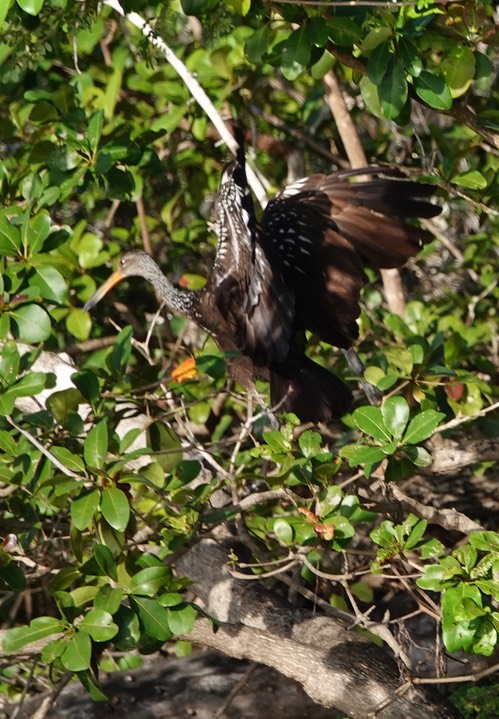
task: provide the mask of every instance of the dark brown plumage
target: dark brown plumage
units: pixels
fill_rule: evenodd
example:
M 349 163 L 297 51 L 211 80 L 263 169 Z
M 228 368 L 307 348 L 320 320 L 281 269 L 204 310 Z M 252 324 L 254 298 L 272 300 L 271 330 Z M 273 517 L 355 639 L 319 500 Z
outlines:
M 373 167 L 305 178 L 287 187 L 269 202 L 258 224 L 246 180 L 242 147 L 237 159 L 224 168 L 217 201 L 215 226 L 219 241 L 212 274 L 205 288 L 195 292 L 176 289 L 161 272 L 151 257 L 140 251 L 125 254 L 120 261 L 119 268 L 85 305 L 88 310 L 117 282 L 127 276 L 139 275 L 151 282 L 160 296 L 172 310 L 187 316 L 211 333 L 223 351 L 237 350 L 241 354 L 231 361 L 231 371 L 242 384 L 250 387 L 256 377 L 270 380 L 272 407 L 296 413 L 302 421 L 328 421 L 345 413 L 351 404 L 351 392 L 342 380 L 307 357 L 305 331 L 312 331 L 323 341 L 344 349 L 350 348 L 358 336 L 359 295 L 364 281 L 364 262 L 378 268 L 399 267 L 431 237 L 421 228 L 406 223 L 407 219 L 432 217 L 441 211 L 427 200 L 433 189 L 402 178 L 399 173 Z

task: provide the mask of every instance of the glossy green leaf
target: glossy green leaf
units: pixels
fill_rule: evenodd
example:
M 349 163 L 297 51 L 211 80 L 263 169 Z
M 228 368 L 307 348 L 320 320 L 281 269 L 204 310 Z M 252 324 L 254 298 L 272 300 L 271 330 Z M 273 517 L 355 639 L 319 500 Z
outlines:
M 410 411 L 406 400 L 402 397 L 395 396 L 386 399 L 381 408 L 381 413 L 385 426 L 392 436 L 398 439 L 402 437 L 409 420 Z
M 306 458 L 313 458 L 322 451 L 322 439 L 319 433 L 308 430 L 301 434 L 298 441 L 301 450 Z
M 354 21 L 348 17 L 336 16 L 335 18 L 328 21 L 328 27 L 329 37 L 333 43 L 341 47 L 351 47 L 359 40 L 362 35 L 362 31 L 359 25 Z
M 88 466 L 101 469 L 104 466 L 107 455 L 108 441 L 108 434 L 106 421 L 102 420 L 93 426 L 88 433 L 83 446 L 83 452 L 85 461 Z
M 90 335 L 92 324 L 91 318 L 88 312 L 84 312 L 81 308 L 72 308 L 66 318 L 66 326 L 68 330 L 78 341 L 86 341 Z
M 469 47 L 463 44 L 456 44 L 452 50 L 443 60 L 440 66 L 440 70 L 443 76 L 453 98 L 461 97 L 469 88 L 472 82 L 475 72 L 476 66 L 474 53 Z
M 251 0 L 223 0 L 224 4 L 233 12 L 244 16 L 247 15 L 251 7 Z
M 93 115 L 88 124 L 87 131 L 87 140 L 92 154 L 95 155 L 97 151 L 101 137 L 104 121 L 104 114 L 102 110 L 100 110 Z
M 34 16 L 38 15 L 42 8 L 45 0 L 16 0 L 19 7 L 27 13 Z
M 486 188 L 488 184 L 487 180 L 482 173 L 476 170 L 472 170 L 454 176 L 451 178 L 451 182 L 456 185 L 475 190 Z
M 411 421 L 403 438 L 403 442 L 407 444 L 416 444 L 427 439 L 433 434 L 441 420 L 445 418 L 444 414 L 435 410 L 430 409 L 422 412 L 415 416 Z
M 62 275 L 53 267 L 49 265 L 35 265 L 35 276 L 32 281 L 38 286 L 42 298 L 61 304 L 67 299 L 67 288 L 66 283 Z
M 378 86 L 378 88 L 381 110 L 384 116 L 389 119 L 394 119 L 400 114 L 406 103 L 408 95 L 408 87 L 404 67 L 398 58 L 394 58 L 390 60 L 386 73 Z
M 288 546 L 293 543 L 294 535 L 293 529 L 289 522 L 282 518 L 279 518 L 274 521 L 273 526 L 273 530 L 275 534 L 279 541 Z
M 411 40 L 403 36 L 399 40 L 397 46 L 400 58 L 407 72 L 414 77 L 418 77 L 421 73 L 423 66 L 418 49 Z
M 49 213 L 45 211 L 40 213 L 35 217 L 31 219 L 30 224 L 29 249 L 32 255 L 41 251 L 45 241 L 49 235 L 52 227 L 52 222 Z
M 71 375 L 71 379 L 85 400 L 91 404 L 95 404 L 98 400 L 100 395 L 100 388 L 98 379 L 94 371 L 90 369 L 84 369 Z
M 8 588 L 14 592 L 23 592 L 26 588 L 26 578 L 23 571 L 17 562 L 2 555 L 4 553 L 0 551 L 0 581 L 4 583 Z
M 452 106 L 452 96 L 449 88 L 443 79 L 425 70 L 423 70 L 418 77 L 414 78 L 413 84 L 417 95 L 432 108 L 442 110 L 449 110 Z
M 21 239 L 19 229 L 10 223 L 6 216 L 5 210 L 0 213 L 0 255 L 8 255 L 15 256 L 19 254 L 21 250 Z
M 143 597 L 134 596 L 129 598 L 131 605 L 136 609 L 145 633 L 152 638 L 161 641 L 166 641 L 170 639 L 172 635 L 168 619 L 169 615 L 168 610 L 163 607 L 157 600 Z
M 78 631 L 71 638 L 61 656 L 61 662 L 65 669 L 72 672 L 81 671 L 90 668 L 91 656 L 91 640 L 89 634 L 82 631 Z
M 84 531 L 92 522 L 97 512 L 99 505 L 100 494 L 98 490 L 93 490 L 77 499 L 72 501 L 70 508 L 72 522 L 79 531 Z
M 50 336 L 51 330 L 51 324 L 50 317 L 43 308 L 35 304 L 27 304 L 18 307 L 10 312 L 13 332 L 18 339 L 29 344 L 35 344 L 44 341 Z
M 87 612 L 78 626 L 79 630 L 87 633 L 94 641 L 101 642 L 109 641 L 118 633 L 118 627 L 113 621 L 113 617 L 109 612 L 102 609 L 95 608 Z
M 117 587 L 113 587 L 109 585 L 104 585 L 99 591 L 95 598 L 94 603 L 95 608 L 104 610 L 112 615 L 113 615 L 120 609 L 123 596 L 123 591 Z
M 141 570 L 132 577 L 130 583 L 130 593 L 148 596 L 153 596 L 159 592 L 163 587 L 171 581 L 171 574 L 168 568 L 163 566 L 146 567 Z
M 367 76 L 374 85 L 379 85 L 388 71 L 390 60 L 392 57 L 389 40 L 380 44 L 374 49 L 369 58 L 367 63 L 366 70 Z
M 130 517 L 130 508 L 128 500 L 124 492 L 116 487 L 107 487 L 103 490 L 101 498 L 100 507 L 103 516 L 110 525 L 115 529 L 121 531 L 125 530 Z
M 112 580 L 117 580 L 117 570 L 116 563 L 112 551 L 106 546 L 102 544 L 96 544 L 93 549 L 94 556 L 96 564 L 102 574 L 109 576 Z
M 5 652 L 12 653 L 17 652 L 24 647 L 34 642 L 38 642 L 48 636 L 64 631 L 64 624 L 59 620 L 53 617 L 43 616 L 35 618 L 31 621 L 29 626 L 17 627 L 6 631 L 3 640 L 3 646 Z
M 365 406 L 359 408 L 354 411 L 352 417 L 356 426 L 365 433 L 377 440 L 381 442 L 390 442 L 392 438 L 390 433 L 387 429 L 384 422 L 382 413 L 380 408 L 376 407 Z
M 189 634 L 194 627 L 197 614 L 195 608 L 188 604 L 187 604 L 177 609 L 167 609 L 169 626 L 174 635 L 179 636 Z
M 104 693 L 97 679 L 91 670 L 86 670 L 77 672 L 78 678 L 92 700 L 96 702 L 102 702 L 109 701 L 109 697 Z
M 358 444 L 355 444 L 346 446 L 341 449 L 341 455 L 349 461 L 350 466 L 365 465 L 374 464 L 383 460 L 386 456 L 382 448 Z
M 81 397 L 79 391 L 73 388 L 52 393 L 45 403 L 48 410 L 60 425 L 66 426 L 72 414 L 77 412 Z

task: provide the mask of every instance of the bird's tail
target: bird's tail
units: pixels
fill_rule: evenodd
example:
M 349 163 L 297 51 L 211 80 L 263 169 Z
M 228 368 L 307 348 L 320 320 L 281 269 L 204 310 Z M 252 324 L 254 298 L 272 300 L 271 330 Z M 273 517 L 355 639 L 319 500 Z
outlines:
M 326 422 L 339 418 L 349 410 L 352 402 L 352 393 L 345 383 L 330 371 L 314 362 L 304 355 L 298 364 L 289 369 L 272 369 L 270 379 L 271 403 L 276 412 L 291 412 L 297 415 L 301 422 Z

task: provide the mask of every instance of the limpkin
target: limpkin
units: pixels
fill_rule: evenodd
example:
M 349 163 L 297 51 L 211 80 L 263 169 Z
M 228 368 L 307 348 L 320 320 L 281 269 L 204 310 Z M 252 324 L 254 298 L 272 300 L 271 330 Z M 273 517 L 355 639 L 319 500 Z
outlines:
M 431 236 L 421 228 L 406 223 L 406 218 L 431 218 L 441 209 L 428 201 L 433 187 L 401 178 L 399 173 L 376 167 L 306 177 L 284 188 L 267 206 L 258 223 L 246 179 L 243 143 L 236 158 L 223 171 L 216 205 L 215 218 L 218 246 L 211 276 L 203 289 L 196 291 L 177 289 L 162 273 L 155 261 L 143 251 L 128 252 L 121 257 L 118 268 L 84 306 L 88 311 L 116 284 L 125 277 L 141 276 L 151 283 L 159 296 L 171 310 L 191 319 L 212 335 L 222 351 L 238 351 L 229 364 L 233 376 L 247 387 L 252 387 L 256 377 L 270 381 L 271 405 L 283 412 L 294 412 L 302 422 L 328 421 L 343 415 L 351 405 L 352 391 L 334 374 L 306 356 L 306 330 L 314 333 L 320 340 L 347 350 L 358 337 L 359 296 L 364 280 L 364 262 L 376 268 L 391 268 L 403 265 Z

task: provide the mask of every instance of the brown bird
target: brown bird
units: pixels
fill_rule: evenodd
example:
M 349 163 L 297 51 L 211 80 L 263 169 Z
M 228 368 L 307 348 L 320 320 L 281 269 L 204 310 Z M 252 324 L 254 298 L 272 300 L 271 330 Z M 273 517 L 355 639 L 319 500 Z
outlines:
M 406 219 L 434 217 L 441 209 L 428 201 L 433 187 L 402 178 L 399 173 L 377 167 L 306 177 L 288 186 L 269 202 L 258 223 L 246 179 L 242 142 L 237 159 L 226 166 L 222 175 L 215 211 L 215 226 L 218 237 L 218 245 L 212 273 L 205 287 L 197 292 L 177 289 L 162 273 L 155 261 L 143 251 L 126 252 L 120 260 L 118 268 L 87 302 L 84 309 L 89 310 L 115 285 L 125 277 L 141 276 L 151 283 L 159 296 L 171 310 L 189 318 L 209 332 L 223 351 L 237 351 L 237 356 L 229 362 L 232 375 L 246 387 L 252 387 L 255 378 L 270 380 L 271 405 L 282 412 L 294 412 L 302 421 L 319 422 L 338 418 L 349 409 L 352 399 L 351 390 L 335 375 L 305 355 L 307 330 L 316 334 L 320 340 L 347 351 L 358 337 L 359 297 L 364 281 L 364 262 L 379 269 L 402 266 L 431 236 L 421 228 L 406 223 Z M 358 372 L 360 366 L 352 349 L 347 355 Z

